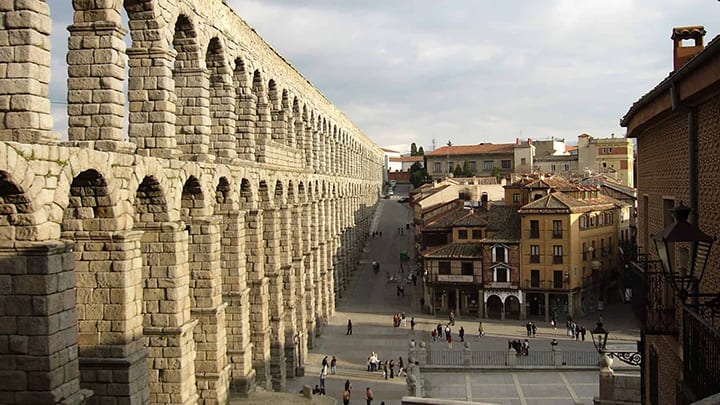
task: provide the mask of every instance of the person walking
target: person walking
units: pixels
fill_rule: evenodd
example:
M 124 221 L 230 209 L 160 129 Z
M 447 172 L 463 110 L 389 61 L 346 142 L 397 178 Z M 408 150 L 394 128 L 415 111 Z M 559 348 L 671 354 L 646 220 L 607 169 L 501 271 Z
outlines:
M 352 319 L 348 319 L 347 330 L 346 335 L 352 335 L 352 330 L 353 326 L 351 320 Z
M 365 395 L 366 403 L 367 405 L 371 405 L 374 398 L 371 390 L 370 387 L 366 387 Z
M 411 327 L 411 331 L 414 331 L 414 328 L 416 323 L 414 319 L 414 317 L 411 317 L 410 325 Z
M 321 395 L 325 395 L 326 390 L 325 385 L 327 374 L 327 366 L 323 366 L 320 375 L 320 391 Z
M 337 360 L 335 356 L 333 356 L 330 362 L 330 370 L 332 375 L 335 375 L 336 373 L 336 364 Z
M 536 337 L 537 330 L 537 326 L 536 326 L 535 322 L 533 322 L 531 328 L 532 332 L 532 336 L 533 338 Z
M 351 392 L 350 390 L 346 388 L 343 393 L 343 404 L 345 405 L 349 405 L 351 397 Z
M 458 333 L 459 333 L 459 335 L 461 342 L 464 342 L 464 337 L 465 333 L 464 328 L 465 327 L 461 326 Z
M 479 322 L 478 331 L 478 336 L 479 338 L 485 335 L 485 333 L 482 321 Z

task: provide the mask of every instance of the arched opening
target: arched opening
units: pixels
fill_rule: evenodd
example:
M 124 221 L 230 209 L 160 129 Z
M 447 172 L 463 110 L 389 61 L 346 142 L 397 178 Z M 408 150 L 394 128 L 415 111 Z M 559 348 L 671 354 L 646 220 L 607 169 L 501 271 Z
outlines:
M 209 42 L 206 54 L 206 65 L 208 70 L 210 90 L 209 98 L 211 125 L 211 148 L 216 157 L 230 159 L 237 157 L 235 135 L 235 126 L 237 118 L 234 103 L 228 102 L 233 99 L 233 90 L 229 67 L 226 63 L 223 46 L 218 38 L 214 37 Z
M 517 297 L 513 295 L 509 295 L 505 300 L 505 319 L 520 319 L 520 303 Z
M 4 171 L 0 171 L 0 244 L 7 242 L 36 240 L 37 232 L 35 221 L 33 214 L 33 205 L 22 189 L 14 183 L 10 174 Z
M 233 79 L 236 92 L 235 97 L 237 122 L 236 129 L 236 148 L 241 159 L 255 161 L 255 131 L 257 116 L 257 96 L 253 93 L 245 62 L 240 58 L 235 59 L 235 67 L 233 73 Z
M 492 319 L 501 319 L 502 315 L 503 305 L 502 301 L 500 297 L 496 295 L 491 295 L 487 300 L 487 312 L 486 317 Z

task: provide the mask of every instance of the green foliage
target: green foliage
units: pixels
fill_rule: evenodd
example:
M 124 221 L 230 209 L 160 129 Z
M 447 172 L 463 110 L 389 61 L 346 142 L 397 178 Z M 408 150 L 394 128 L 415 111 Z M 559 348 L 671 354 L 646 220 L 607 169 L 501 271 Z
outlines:
M 458 165 L 457 165 L 453 168 L 452 172 L 455 178 L 456 177 L 463 177 L 463 170 L 462 166 Z
M 492 175 L 497 178 L 498 183 L 500 182 L 502 177 L 500 168 L 496 166 L 494 168 L 493 166 L 493 171 Z
M 418 149 L 417 155 L 422 156 L 424 156 L 424 150 L 422 146 L 421 145 Z
M 422 166 L 419 162 L 415 162 L 410 169 L 410 181 L 413 185 L 416 188 L 428 181 L 429 181 L 430 177 L 427 172 Z
M 410 155 L 412 156 L 416 156 L 417 154 L 417 147 L 415 143 L 413 143 L 415 142 L 411 143 L 410 151 Z

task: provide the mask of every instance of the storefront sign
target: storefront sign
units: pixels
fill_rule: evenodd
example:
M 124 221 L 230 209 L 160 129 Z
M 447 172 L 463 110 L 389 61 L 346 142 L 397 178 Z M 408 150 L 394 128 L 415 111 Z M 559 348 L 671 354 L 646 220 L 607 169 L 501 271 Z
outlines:
M 446 282 L 467 283 L 472 283 L 473 281 L 473 276 L 471 275 L 438 275 L 436 279 L 440 282 Z

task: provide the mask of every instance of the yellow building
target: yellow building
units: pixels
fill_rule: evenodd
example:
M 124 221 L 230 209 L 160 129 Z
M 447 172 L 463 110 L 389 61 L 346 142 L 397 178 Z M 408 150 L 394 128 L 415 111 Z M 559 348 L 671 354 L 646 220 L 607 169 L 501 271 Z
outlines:
M 521 266 L 523 278 L 522 287 L 528 317 L 541 316 L 548 321 L 553 317 L 563 323 L 567 315 L 577 317 L 603 308 L 617 268 L 618 221 L 620 209 L 625 204 L 601 193 L 599 185 L 575 185 L 558 178 L 545 179 L 524 179 L 507 187 L 506 192 L 519 207 L 518 212 L 521 216 Z

